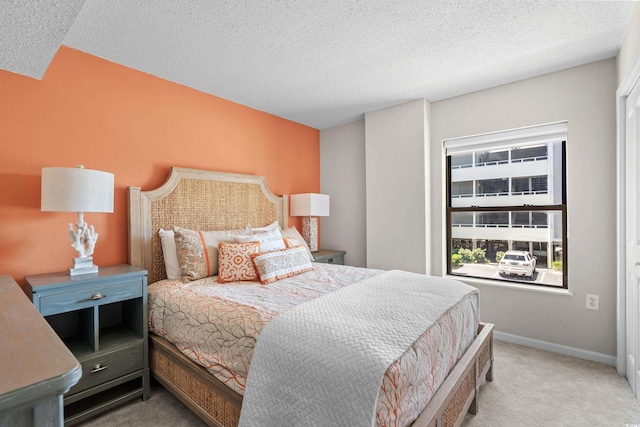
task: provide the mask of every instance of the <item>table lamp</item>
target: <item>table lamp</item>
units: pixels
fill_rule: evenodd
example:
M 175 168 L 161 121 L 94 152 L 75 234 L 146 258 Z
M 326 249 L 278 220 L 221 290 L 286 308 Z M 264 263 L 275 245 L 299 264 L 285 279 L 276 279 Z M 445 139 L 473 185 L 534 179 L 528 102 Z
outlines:
M 302 194 L 291 195 L 291 216 L 303 216 L 303 237 L 309 246 L 310 251 L 314 251 L 318 250 L 318 221 L 316 217 L 321 216 L 329 216 L 330 206 L 330 199 L 328 195 L 313 193 L 306 193 Z
M 75 230 L 70 223 L 68 227 L 72 247 L 78 252 L 78 257 L 74 258 L 74 266 L 69 268 L 69 274 L 73 276 L 98 272 L 98 266 L 94 265 L 92 256 L 98 236 L 93 226 L 85 223 L 84 218 L 84 212 L 100 212 L 113 213 L 114 175 L 108 172 L 86 169 L 80 164 L 75 168 L 53 167 L 46 167 L 42 169 L 41 211 L 60 212 L 78 212 L 78 220 Z

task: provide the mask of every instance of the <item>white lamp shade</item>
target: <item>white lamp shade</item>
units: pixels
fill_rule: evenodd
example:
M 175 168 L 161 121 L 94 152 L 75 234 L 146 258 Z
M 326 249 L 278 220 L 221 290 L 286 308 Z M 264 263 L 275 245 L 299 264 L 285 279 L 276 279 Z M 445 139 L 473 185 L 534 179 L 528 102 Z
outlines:
M 112 173 L 81 168 L 46 167 L 42 169 L 41 206 L 41 211 L 70 212 L 113 212 L 114 177 Z
M 291 216 L 329 216 L 330 208 L 330 199 L 329 195 L 318 194 L 316 193 L 306 193 L 302 194 L 291 195 L 290 199 L 291 201 Z

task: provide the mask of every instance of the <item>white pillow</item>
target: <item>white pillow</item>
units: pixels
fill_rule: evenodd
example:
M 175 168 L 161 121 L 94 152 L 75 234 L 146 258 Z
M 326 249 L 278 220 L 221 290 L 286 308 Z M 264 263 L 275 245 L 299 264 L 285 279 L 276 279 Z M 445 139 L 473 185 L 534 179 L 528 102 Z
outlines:
M 273 222 L 273 223 L 263 227 L 253 228 L 249 227 L 253 233 L 262 233 L 270 231 L 276 229 L 280 230 L 283 238 L 295 238 L 304 246 L 309 257 L 310 261 L 316 261 L 312 254 L 309 248 L 307 243 L 294 226 L 290 227 L 285 230 L 282 230 L 279 225 L 278 221 Z
M 262 227 L 255 228 L 249 227 L 254 234 L 267 232 L 272 231 L 276 229 L 281 230 L 280 226 L 278 221 L 274 221 L 273 223 L 266 226 Z
M 276 229 L 262 233 L 260 233 L 249 235 L 239 235 L 233 236 L 233 241 L 239 243 L 260 242 L 260 253 L 286 249 L 286 247 L 278 226 Z
M 161 228 L 159 231 L 159 235 L 161 242 L 165 267 L 167 278 L 171 280 L 176 280 L 180 279 L 182 275 L 177 256 L 174 236 L 174 232 L 171 230 L 165 230 Z

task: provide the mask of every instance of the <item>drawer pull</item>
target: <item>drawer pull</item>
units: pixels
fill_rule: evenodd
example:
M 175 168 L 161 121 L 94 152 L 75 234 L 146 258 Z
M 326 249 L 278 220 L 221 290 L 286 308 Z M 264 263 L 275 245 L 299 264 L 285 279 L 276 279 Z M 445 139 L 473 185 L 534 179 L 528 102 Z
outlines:
M 91 374 L 99 372 L 104 370 L 108 368 L 108 365 L 106 365 L 96 364 L 92 370 L 90 372 Z
M 95 293 L 97 294 L 93 294 L 89 299 L 93 301 L 101 299 L 106 297 L 106 295 L 99 293 Z

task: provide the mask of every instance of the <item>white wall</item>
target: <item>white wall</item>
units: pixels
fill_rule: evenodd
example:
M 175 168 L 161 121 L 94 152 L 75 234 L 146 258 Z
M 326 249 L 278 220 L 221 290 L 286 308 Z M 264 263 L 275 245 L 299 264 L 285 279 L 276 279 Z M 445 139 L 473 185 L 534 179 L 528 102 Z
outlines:
M 433 273 L 439 275 L 445 272 L 444 261 L 443 175 L 442 140 L 451 138 L 566 120 L 568 124 L 567 159 L 568 250 L 568 270 L 569 290 L 575 295 L 566 296 L 477 284 L 481 292 L 481 320 L 495 323 L 498 331 L 609 355 L 616 355 L 616 143 L 615 112 L 616 66 L 615 59 L 610 59 L 438 102 L 432 104 L 431 167 L 433 211 L 431 248 Z M 585 309 L 586 293 L 600 295 L 600 311 Z
M 427 149 L 430 131 L 428 122 L 430 105 L 425 99 L 413 101 L 366 113 L 365 118 L 366 201 L 367 243 L 367 268 L 398 269 L 421 273 L 430 273 L 430 247 L 427 246 L 430 217 L 426 202 L 429 198 L 429 174 L 425 174 L 425 166 L 429 153 Z
M 365 145 L 372 162 L 366 166 L 368 196 L 375 200 L 368 209 L 384 211 L 386 220 L 367 228 L 367 247 L 375 246 L 377 254 L 370 267 L 413 269 L 420 272 L 415 245 L 425 244 L 424 255 L 430 252 L 431 274 L 440 276 L 444 270 L 443 164 L 441 143 L 443 139 L 564 120 L 569 122 L 569 140 L 567 144 L 567 170 L 569 237 L 569 289 L 575 295 L 567 296 L 480 285 L 482 320 L 496 323 L 497 331 L 610 355 L 616 355 L 616 298 L 615 247 L 616 227 L 615 114 L 616 62 L 611 59 L 438 102 L 431 105 L 431 127 L 430 172 L 426 173 L 420 162 L 416 144 L 398 144 L 407 130 L 400 127 L 379 129 L 382 125 L 366 126 L 361 122 L 352 126 L 366 127 L 367 138 L 379 134 L 377 145 Z M 357 170 L 363 163 L 362 148 L 366 141 L 361 132 L 349 131 L 350 125 L 321 131 L 321 189 L 332 182 L 332 200 L 343 191 L 341 179 L 357 180 Z M 326 233 L 331 233 L 331 246 L 358 248 L 356 237 L 343 235 L 346 229 L 365 223 L 364 202 L 345 187 L 344 191 L 350 207 L 343 218 L 329 217 L 343 223 L 330 225 L 323 222 L 323 246 Z M 420 186 L 421 173 L 429 181 L 431 196 L 418 203 L 410 198 Z M 390 244 L 383 242 L 388 232 L 386 225 L 407 237 L 410 244 L 403 247 L 400 238 Z M 600 294 L 600 311 L 585 310 L 586 293 Z M 336 162 L 353 166 L 353 170 L 344 169 L 338 174 L 333 170 Z M 403 255 L 414 256 L 412 266 L 401 268 Z M 365 260 L 365 249 L 351 249 L 351 254 Z M 432 217 L 424 234 L 420 228 L 430 212 Z M 335 145 L 332 153 L 322 152 L 335 139 Z M 378 185 L 384 186 L 384 192 L 371 190 Z M 399 170 L 403 178 L 392 177 Z M 403 122 L 401 113 L 396 123 Z
M 346 250 L 345 264 L 362 267 L 366 267 L 366 230 L 365 207 L 365 129 L 364 120 L 353 123 L 320 131 L 320 174 L 321 182 L 320 189 L 321 193 L 330 195 L 330 217 L 321 217 L 321 247 L 326 249 Z

